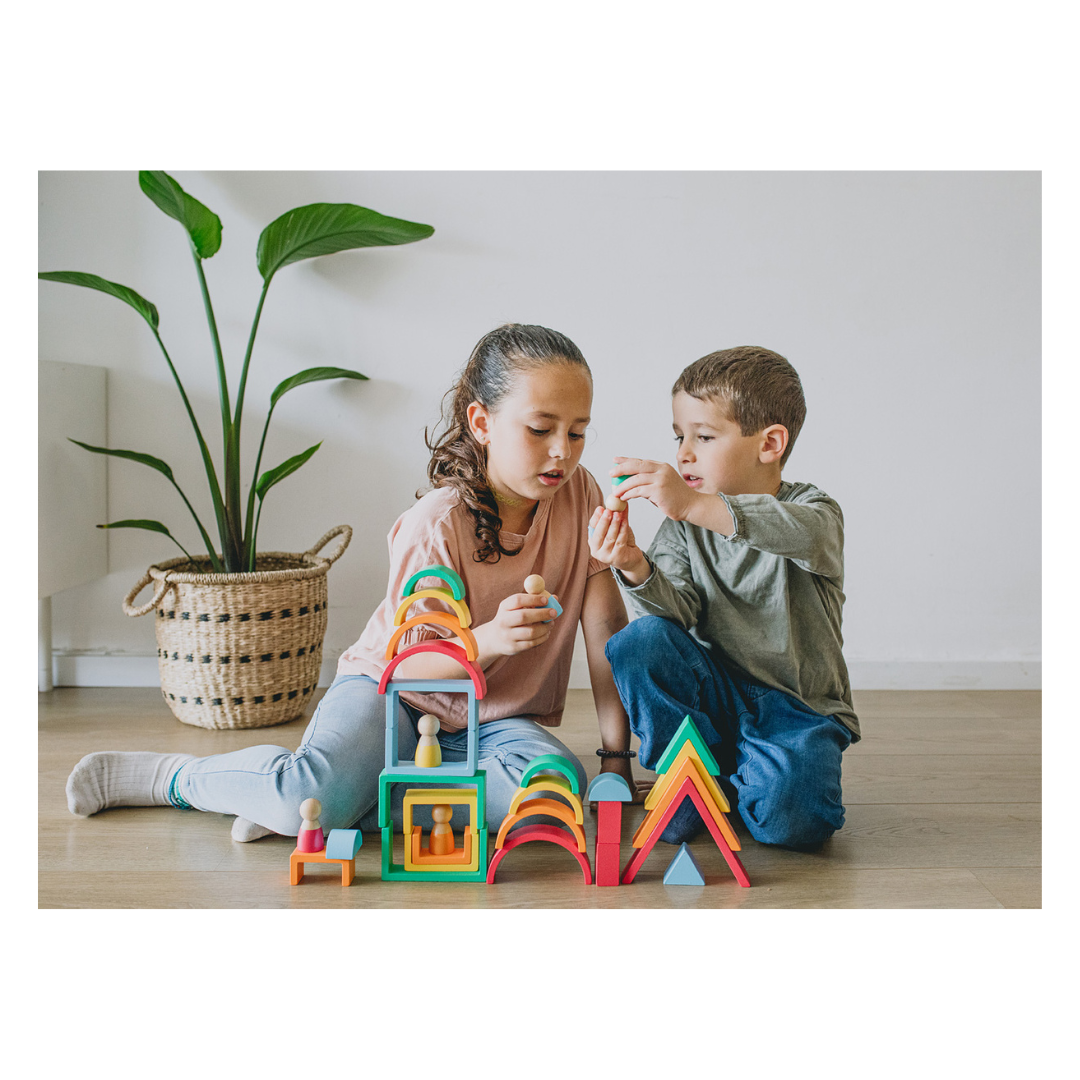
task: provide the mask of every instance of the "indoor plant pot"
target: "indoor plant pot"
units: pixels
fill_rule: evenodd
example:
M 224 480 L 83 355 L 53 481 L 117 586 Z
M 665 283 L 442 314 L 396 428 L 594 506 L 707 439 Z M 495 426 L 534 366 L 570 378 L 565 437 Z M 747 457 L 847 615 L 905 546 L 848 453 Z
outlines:
M 353 530 L 345 524 L 330 531 L 305 553 L 259 552 L 255 572 L 235 574 L 190 571 L 191 562 L 183 556 L 150 567 L 123 602 L 123 611 L 132 617 L 154 612 L 162 693 L 175 717 L 186 724 L 213 729 L 266 727 L 301 717 L 318 683 L 327 618 L 327 572 L 348 546 Z M 152 600 L 134 607 L 135 596 L 150 583 L 156 584 Z M 331 539 L 341 536 L 338 544 L 325 558 L 317 554 Z

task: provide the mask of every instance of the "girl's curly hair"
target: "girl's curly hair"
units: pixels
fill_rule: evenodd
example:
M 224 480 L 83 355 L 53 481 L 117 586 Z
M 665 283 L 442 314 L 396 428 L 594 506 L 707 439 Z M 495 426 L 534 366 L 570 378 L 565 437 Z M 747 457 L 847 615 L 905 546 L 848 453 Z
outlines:
M 455 489 L 474 520 L 478 545 L 473 557 L 476 562 L 497 561 L 504 555 L 513 556 L 518 550 L 504 548 L 500 540 L 502 524 L 497 501 L 488 481 L 485 448 L 476 441 L 469 428 L 467 410 L 471 402 L 478 402 L 490 412 L 495 412 L 519 373 L 553 363 L 575 364 L 590 369 L 577 346 L 565 335 L 541 326 L 511 323 L 496 328 L 480 339 L 454 385 L 444 397 L 442 408 L 443 434 L 430 436 L 425 427 L 425 442 L 431 452 L 427 473 L 432 488 L 449 486 Z

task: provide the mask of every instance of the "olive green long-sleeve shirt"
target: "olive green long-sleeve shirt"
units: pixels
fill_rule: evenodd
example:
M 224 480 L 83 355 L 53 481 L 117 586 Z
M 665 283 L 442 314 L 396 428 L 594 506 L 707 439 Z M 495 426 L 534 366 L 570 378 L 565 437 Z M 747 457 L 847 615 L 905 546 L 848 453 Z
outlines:
M 761 684 L 788 693 L 818 713 L 835 717 L 850 729 L 856 742 L 861 736 L 842 650 L 843 560 L 843 514 L 837 502 L 811 484 L 782 482 L 777 495 L 722 495 L 736 525 L 731 537 L 669 518 L 662 523 L 647 554 L 654 570 L 644 583 L 633 588 L 616 572 L 616 577 L 634 615 L 658 615 L 677 623 L 689 632 L 725 666 Z

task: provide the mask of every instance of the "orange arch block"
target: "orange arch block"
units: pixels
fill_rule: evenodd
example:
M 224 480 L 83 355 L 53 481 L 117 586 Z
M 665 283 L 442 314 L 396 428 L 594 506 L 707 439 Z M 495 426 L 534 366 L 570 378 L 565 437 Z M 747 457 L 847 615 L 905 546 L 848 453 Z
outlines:
M 586 844 L 583 829 L 574 819 L 574 811 L 565 804 L 551 799 L 537 798 L 526 801 L 520 810 L 505 817 L 500 827 L 496 840 L 496 849 L 502 848 L 508 832 L 513 825 L 529 817 L 538 815 L 555 817 L 567 825 L 577 842 L 579 852 L 586 852 Z
M 395 629 L 389 641 L 385 655 L 386 660 L 392 659 L 398 642 L 405 633 L 413 627 L 425 624 L 442 625 L 462 640 L 467 658 L 475 661 L 478 657 L 478 645 L 472 632 L 451 615 L 440 612 L 422 612 L 406 621 Z
M 425 641 L 410 647 L 396 655 L 383 671 L 378 688 L 378 694 L 384 694 L 391 676 L 396 667 L 409 656 L 424 652 L 432 652 L 444 655 L 454 660 L 464 668 L 475 687 L 475 695 L 478 700 L 483 698 L 486 693 L 486 680 L 480 666 L 470 661 L 461 647 L 446 641 Z

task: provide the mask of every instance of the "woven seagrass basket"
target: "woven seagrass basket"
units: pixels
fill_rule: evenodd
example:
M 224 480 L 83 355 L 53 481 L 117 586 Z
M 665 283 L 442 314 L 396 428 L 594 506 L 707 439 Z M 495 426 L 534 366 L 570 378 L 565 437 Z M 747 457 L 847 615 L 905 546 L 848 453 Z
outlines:
M 134 618 L 155 610 L 159 669 L 163 696 L 178 721 L 207 729 L 246 729 L 286 723 L 302 715 L 318 683 L 327 618 L 327 572 L 348 546 L 353 530 L 344 524 L 326 533 L 309 551 L 301 553 L 268 552 L 257 555 L 256 572 L 237 574 L 197 573 L 178 569 L 192 565 L 184 556 L 152 566 L 124 600 L 123 611 Z M 157 582 L 153 598 L 145 605 L 134 607 L 135 596 L 152 582 Z M 333 538 L 340 536 L 339 544 L 325 557 L 316 554 Z

